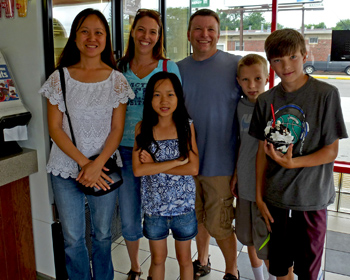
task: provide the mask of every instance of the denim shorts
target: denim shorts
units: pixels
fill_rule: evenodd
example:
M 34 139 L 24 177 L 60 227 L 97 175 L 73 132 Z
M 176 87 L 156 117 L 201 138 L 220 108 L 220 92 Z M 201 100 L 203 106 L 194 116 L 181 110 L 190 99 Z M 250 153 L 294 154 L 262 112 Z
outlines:
M 169 235 L 169 228 L 172 232 L 173 238 L 178 241 L 185 241 L 193 239 L 197 234 L 197 221 L 195 211 L 193 211 L 188 213 L 176 216 L 161 216 L 144 214 L 143 233 L 146 238 L 150 240 L 161 240 L 167 238 Z

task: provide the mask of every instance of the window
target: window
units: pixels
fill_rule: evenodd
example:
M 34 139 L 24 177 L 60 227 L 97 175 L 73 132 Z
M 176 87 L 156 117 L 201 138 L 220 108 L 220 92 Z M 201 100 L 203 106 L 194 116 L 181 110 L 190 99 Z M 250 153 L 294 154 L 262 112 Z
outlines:
M 240 51 L 241 49 L 240 48 L 240 42 L 239 41 L 235 41 L 235 49 L 236 51 Z M 242 50 L 244 50 L 244 41 L 243 44 L 243 49 Z
M 225 46 L 226 45 L 218 43 L 217 45 L 217 49 L 224 51 L 226 51 Z
M 318 37 L 310 37 L 309 40 L 309 44 L 318 44 Z
M 189 1 L 167 0 L 166 3 L 166 53 L 167 57 L 176 62 L 183 59 L 189 55 L 189 43 L 187 37 L 187 33 L 189 10 Z

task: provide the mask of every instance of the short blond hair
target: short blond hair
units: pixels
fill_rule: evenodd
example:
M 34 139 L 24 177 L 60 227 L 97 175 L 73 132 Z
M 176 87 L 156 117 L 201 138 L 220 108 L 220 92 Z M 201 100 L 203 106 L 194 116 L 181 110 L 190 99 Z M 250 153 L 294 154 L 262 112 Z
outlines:
M 249 66 L 257 64 L 261 65 L 263 71 L 266 76 L 267 77 L 268 77 L 268 73 L 267 60 L 263 57 L 257 54 L 248 54 L 239 60 L 238 65 L 237 72 L 237 76 L 240 77 L 240 72 L 242 67 L 245 66 Z

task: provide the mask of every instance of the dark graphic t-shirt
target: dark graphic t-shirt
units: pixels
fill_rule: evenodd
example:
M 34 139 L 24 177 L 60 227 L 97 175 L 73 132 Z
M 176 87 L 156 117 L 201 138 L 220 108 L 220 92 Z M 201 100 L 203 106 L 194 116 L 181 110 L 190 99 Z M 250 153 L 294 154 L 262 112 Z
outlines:
M 338 90 L 333 86 L 310 77 L 307 82 L 299 90 L 292 92 L 285 92 L 280 84 L 263 94 L 259 96 L 253 115 L 249 132 L 254 137 L 264 142 L 264 129 L 272 119 L 271 103 L 276 110 L 276 117 L 286 124 L 296 137 L 293 149 L 293 157 L 311 154 L 341 138 L 347 138 L 347 135 L 340 104 L 340 98 Z M 319 166 L 302 168 L 286 169 L 282 167 L 268 157 L 268 168 L 266 174 L 265 201 L 277 207 L 303 211 L 310 211 L 324 209 L 334 201 L 335 194 L 333 178 L 333 163 L 324 164 Z

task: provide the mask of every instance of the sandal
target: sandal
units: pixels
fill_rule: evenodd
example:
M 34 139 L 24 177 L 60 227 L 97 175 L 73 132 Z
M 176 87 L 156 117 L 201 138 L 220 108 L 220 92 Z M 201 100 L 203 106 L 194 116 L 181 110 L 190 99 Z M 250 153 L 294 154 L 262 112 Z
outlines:
M 199 260 L 195 260 L 193 263 L 194 279 L 198 280 L 200 276 L 201 277 L 204 276 L 210 273 L 211 271 L 211 264 L 209 259 L 208 257 L 208 261 L 207 265 L 201 265 L 201 264 Z
M 240 278 L 240 274 L 238 270 L 237 269 L 238 274 L 238 278 L 235 276 L 229 273 L 225 274 L 226 275 L 222 278 L 225 280 L 239 280 Z
M 142 274 L 141 270 L 140 272 L 136 272 L 131 270 L 127 273 L 128 277 L 127 280 L 133 280 L 140 279 L 140 277 Z M 136 278 L 137 277 L 139 278 Z

